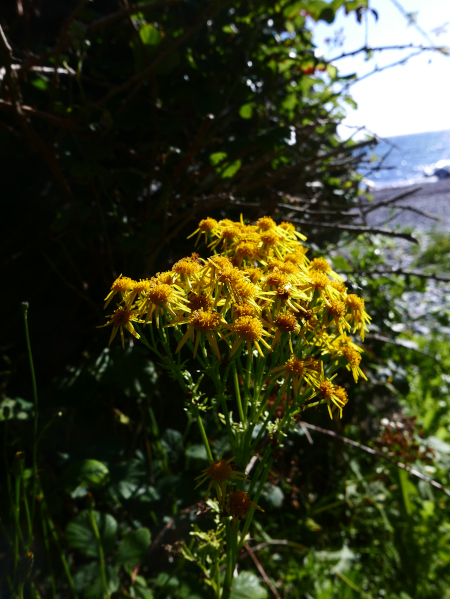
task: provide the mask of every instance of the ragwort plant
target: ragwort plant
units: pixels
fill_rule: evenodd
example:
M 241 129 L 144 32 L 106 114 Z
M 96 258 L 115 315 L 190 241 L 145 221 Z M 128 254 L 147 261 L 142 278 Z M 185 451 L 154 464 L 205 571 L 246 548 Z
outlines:
M 192 534 L 199 542 L 198 551 L 183 543 L 181 551 L 185 558 L 198 564 L 217 597 L 229 598 L 238 556 L 247 536 L 255 511 L 262 510 L 257 503 L 271 468 L 274 449 L 307 409 L 326 402 L 330 417 L 341 416 L 348 399 L 346 390 L 332 382 L 342 367 L 351 371 L 356 382 L 360 376 L 366 378 L 360 366 L 362 349 L 353 340 L 352 335 L 358 333 L 363 341 L 370 320 L 362 298 L 348 291 L 343 280 L 324 258 L 307 259 L 307 248 L 301 243 L 307 239 L 286 221 L 278 225 L 269 217 L 262 217 L 254 225 L 246 224 L 241 216 L 240 222 L 208 218 L 201 220 L 196 231 L 196 245 L 202 237 L 213 254 L 205 260 L 195 253 L 176 262 L 171 271 L 159 273 L 150 279 L 135 281 L 123 275 L 115 280 L 105 301 L 105 308 L 114 300 L 120 300 L 104 326 L 111 326 L 110 344 L 119 333 L 123 347 L 125 329 L 155 353 L 179 384 L 186 397 L 186 409 L 197 423 L 210 464 L 196 479 L 197 487 L 206 486 L 205 499 L 215 514 L 216 529 L 205 533 L 195 526 Z M 232 457 L 214 456 L 203 424 L 202 413 L 215 409 L 218 424 L 226 429 Z M 210 377 L 216 392 L 214 399 L 202 393 L 202 378 Z M 189 351 L 199 367 L 190 372 L 181 355 Z M 207 500 L 212 490 L 216 498 Z

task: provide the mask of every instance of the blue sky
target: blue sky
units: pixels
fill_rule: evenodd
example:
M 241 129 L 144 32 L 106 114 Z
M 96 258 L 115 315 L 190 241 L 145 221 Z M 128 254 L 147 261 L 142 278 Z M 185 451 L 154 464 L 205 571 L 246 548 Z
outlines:
M 344 124 L 356 126 L 365 126 L 369 131 L 382 137 L 450 129 L 450 56 L 444 56 L 435 52 L 424 52 L 407 63 L 375 74 L 351 86 L 350 92 L 358 105 L 357 111 L 349 108 Z M 343 10 L 339 11 L 336 19 L 332 25 L 321 22 L 314 26 L 314 42 L 328 59 L 364 46 L 367 28 L 368 45 L 372 47 L 405 44 L 432 45 L 450 47 L 450 0 L 372 0 L 369 5 L 379 13 L 378 23 L 370 13 L 367 25 L 357 23 L 354 14 L 346 16 Z M 369 62 L 361 55 L 338 60 L 334 63 L 342 75 L 356 72 L 360 76 L 374 69 L 375 65 L 381 67 L 407 55 L 410 51 L 384 51 L 376 54 Z M 417 23 L 428 36 L 429 42 L 412 26 L 408 26 L 407 21 L 395 5 L 399 1 L 407 12 L 416 13 Z M 342 36 L 343 29 L 343 45 L 332 48 L 323 40 Z M 351 129 L 341 128 L 341 134 L 347 137 Z

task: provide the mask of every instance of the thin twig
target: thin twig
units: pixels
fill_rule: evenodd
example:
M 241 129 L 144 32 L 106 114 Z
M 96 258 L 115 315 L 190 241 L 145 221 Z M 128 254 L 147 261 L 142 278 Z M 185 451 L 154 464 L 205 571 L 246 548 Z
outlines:
M 331 229 L 337 229 L 345 231 L 351 231 L 357 233 L 363 233 L 385 235 L 385 236 L 401 238 L 413 243 L 418 244 L 418 240 L 409 233 L 396 232 L 391 230 L 360 226 L 353 225 L 347 224 L 349 225 L 340 224 L 324 223 L 299 219 L 291 219 L 291 222 L 310 227 L 326 228 Z
M 450 491 L 438 482 L 424 475 L 415 469 L 411 468 L 409 465 L 396 461 L 383 453 L 338 434 L 333 431 L 311 424 L 303 422 L 304 426 L 310 429 L 337 439 L 347 444 L 362 450 L 372 455 L 380 457 L 402 469 L 407 471 L 410 474 L 428 483 L 443 492 L 450 497 Z
M 260 563 L 253 551 L 250 547 L 247 542 L 244 542 L 244 546 L 255 565 L 265 582 L 272 592 L 276 599 L 282 599 Z
M 22 109 L 22 101 L 21 94 L 17 79 L 17 74 L 12 68 L 13 61 L 12 50 L 0 24 L 0 48 L 3 58 L 6 73 L 5 77 L 7 82 L 11 99 L 11 104 L 15 113 L 18 124 L 29 143 L 31 150 L 38 150 L 52 172 L 68 199 L 73 202 L 73 195 L 69 185 L 62 173 L 53 154 L 35 130 L 25 115 Z
M 349 57 L 354 56 L 362 52 L 378 52 L 388 50 L 402 50 L 411 49 L 425 51 L 438 51 L 442 53 L 442 47 L 417 45 L 411 43 L 406 45 L 393 45 L 387 46 L 369 47 L 365 45 L 356 50 L 349 52 L 345 52 L 326 61 L 331 63 L 341 59 Z
M 278 545 L 292 547 L 304 551 L 309 551 L 309 548 L 305 546 L 295 542 L 287 540 L 280 540 L 272 539 L 267 541 L 262 542 L 256 545 L 251 548 L 254 553 L 259 551 L 268 546 L 274 545 Z
M 400 193 L 389 199 L 373 203 L 367 205 L 367 209 L 364 211 L 366 215 L 367 214 L 381 207 L 384 207 L 389 205 L 414 194 L 419 191 L 423 189 L 420 185 L 419 187 L 413 187 L 412 189 L 408 189 Z

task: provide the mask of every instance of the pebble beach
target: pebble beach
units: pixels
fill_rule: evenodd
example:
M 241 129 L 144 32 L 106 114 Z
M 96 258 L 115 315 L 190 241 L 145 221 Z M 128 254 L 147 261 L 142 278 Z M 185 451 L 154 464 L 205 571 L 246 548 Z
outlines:
M 390 188 L 371 191 L 375 204 L 383 203 L 399 195 L 409 191 L 418 190 L 413 193 L 387 206 L 381 206 L 368 215 L 368 222 L 369 226 L 393 228 L 398 225 L 412 227 L 417 231 L 424 232 L 434 228 L 440 230 L 450 231 L 450 177 L 434 182 L 427 182 L 406 187 Z M 402 207 L 411 207 L 414 211 L 406 209 L 398 210 L 393 210 L 393 206 Z

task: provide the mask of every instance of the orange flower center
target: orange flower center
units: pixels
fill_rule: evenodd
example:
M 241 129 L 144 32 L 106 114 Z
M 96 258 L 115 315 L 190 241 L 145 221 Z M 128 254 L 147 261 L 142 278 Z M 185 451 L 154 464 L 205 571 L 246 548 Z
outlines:
M 229 508 L 233 515 L 237 516 L 239 518 L 245 518 L 248 514 L 251 507 L 251 501 L 247 492 L 238 490 L 229 494 Z
M 216 483 L 220 483 L 224 482 L 229 479 L 232 473 L 232 468 L 228 462 L 222 459 L 215 462 L 207 469 L 207 473 L 210 478 Z

